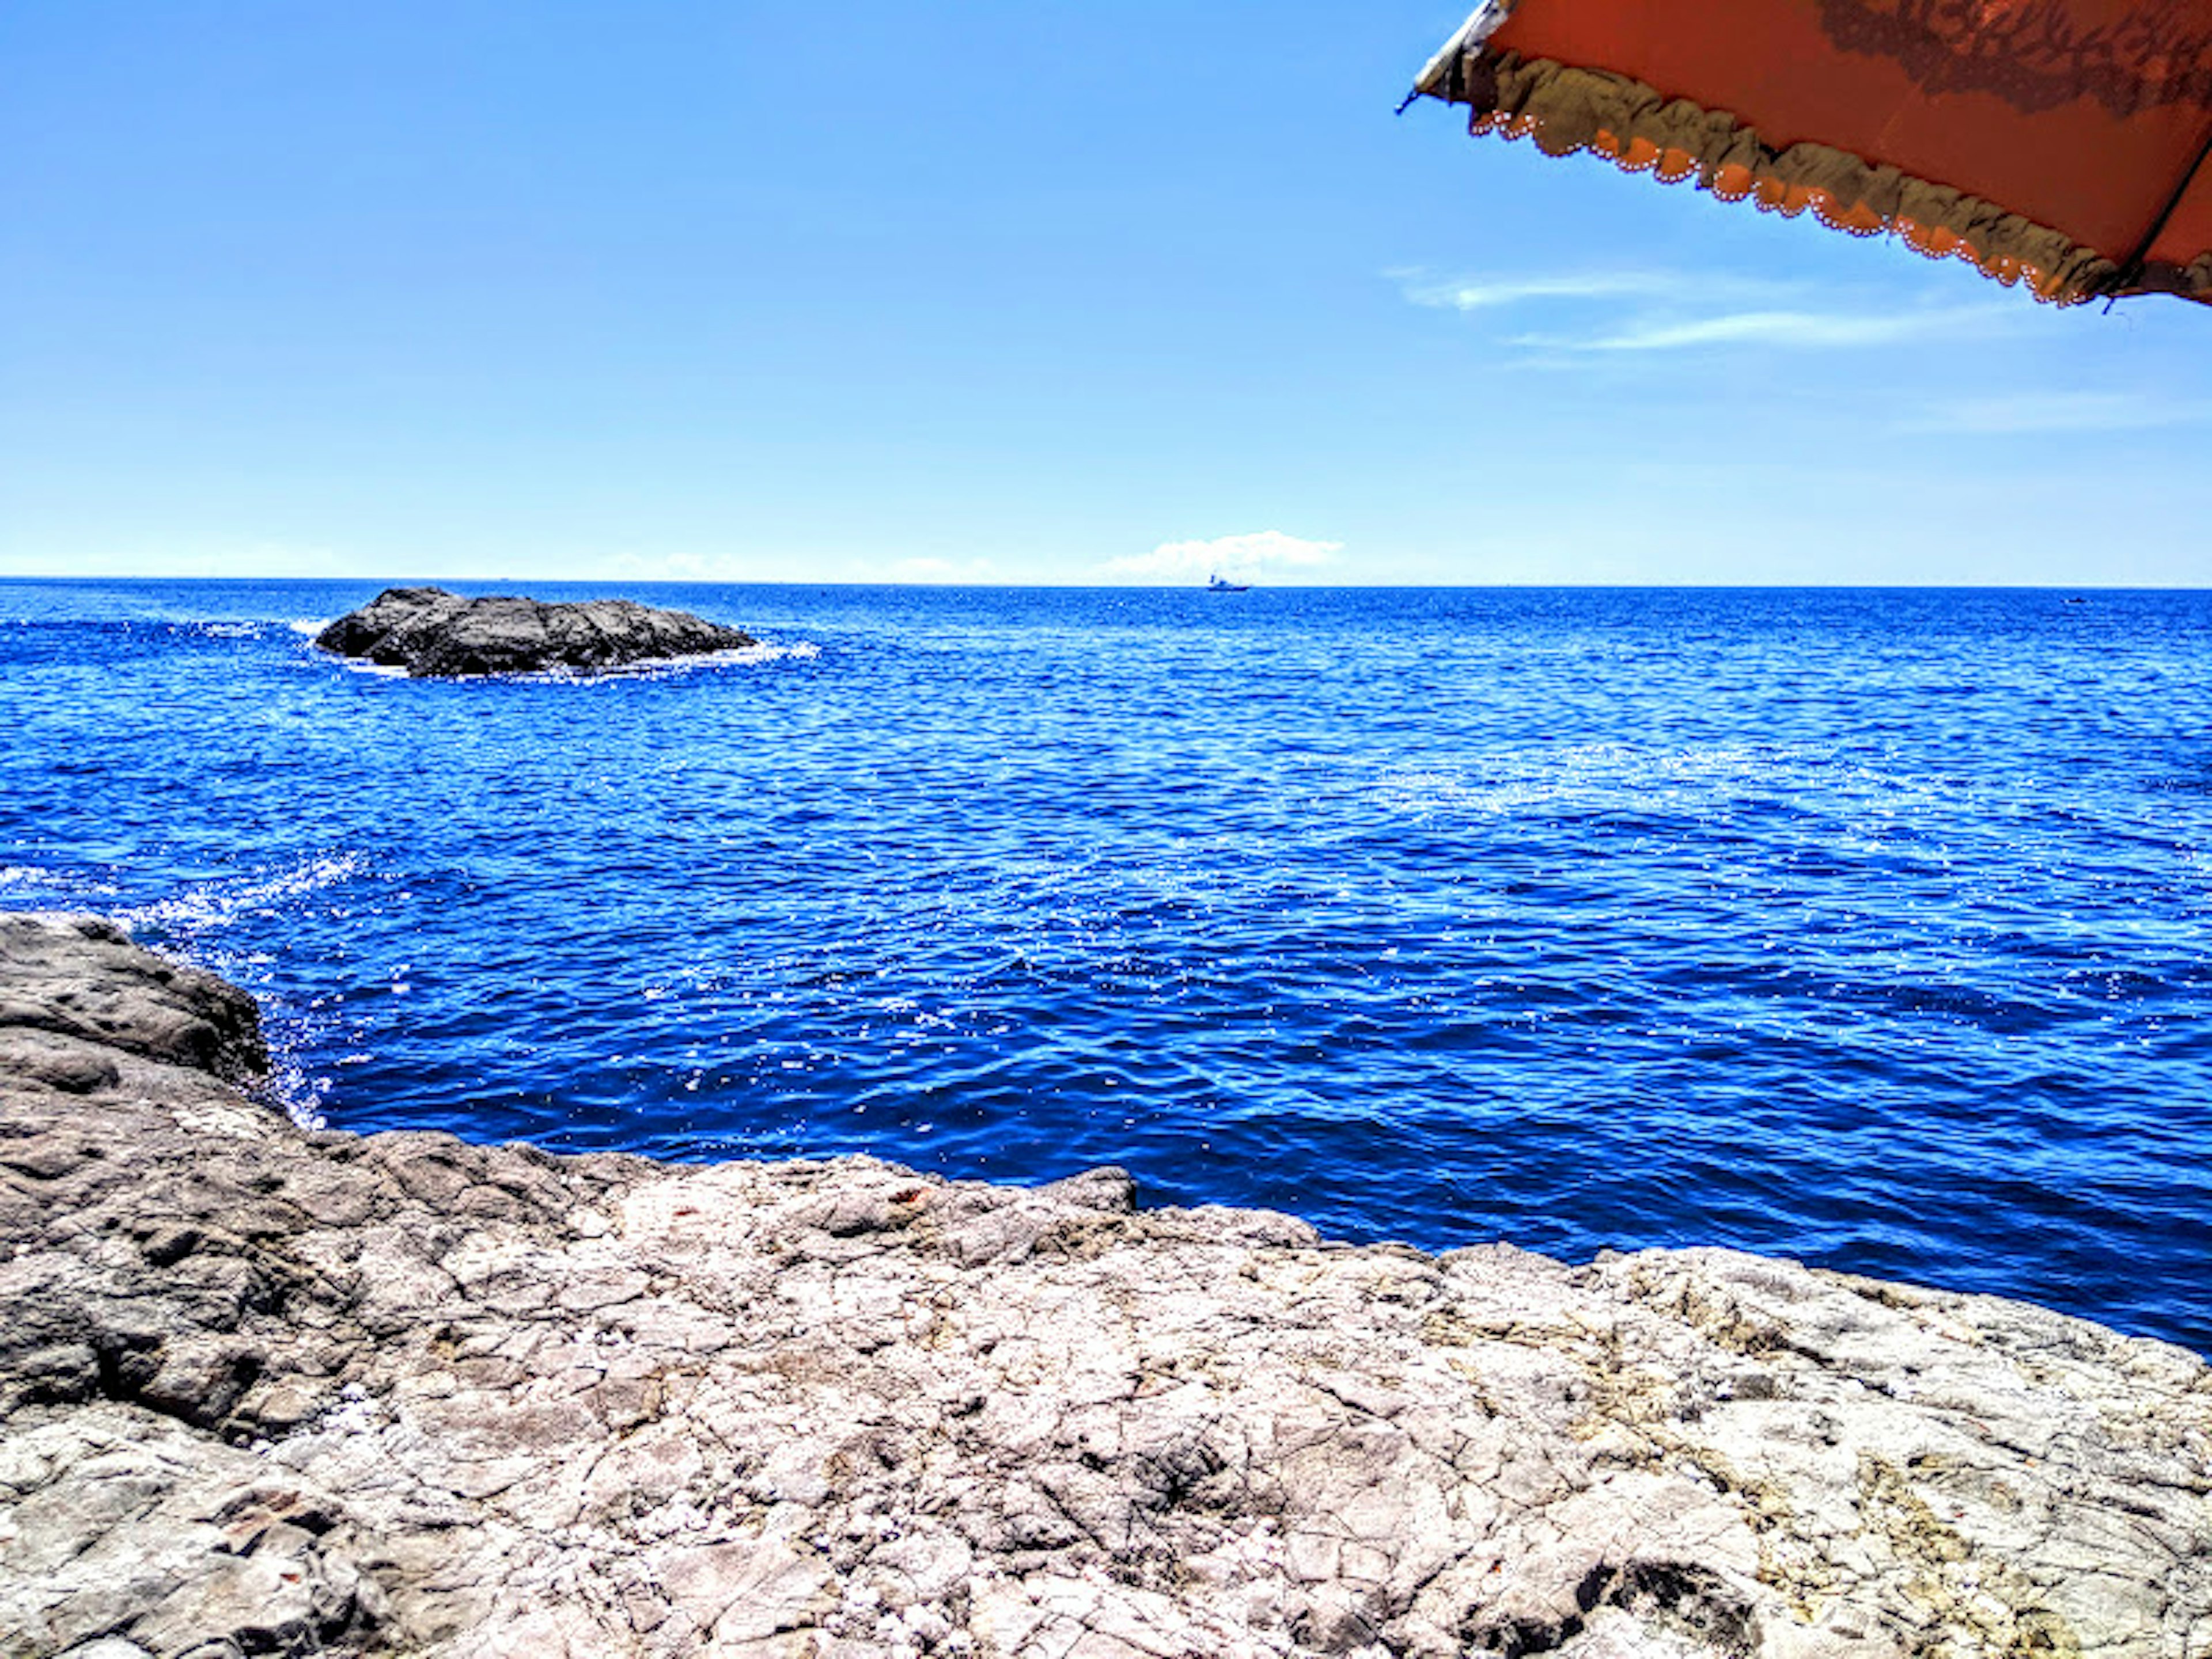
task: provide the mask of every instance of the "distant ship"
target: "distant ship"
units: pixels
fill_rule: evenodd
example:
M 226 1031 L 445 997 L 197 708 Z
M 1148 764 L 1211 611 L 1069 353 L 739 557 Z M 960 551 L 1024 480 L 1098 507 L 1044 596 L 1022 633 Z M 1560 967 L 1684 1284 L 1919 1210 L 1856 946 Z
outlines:
M 1217 574 L 1211 575 L 1206 591 L 1217 593 L 1233 592 L 1243 592 L 1249 591 L 1249 585 L 1229 582 Z

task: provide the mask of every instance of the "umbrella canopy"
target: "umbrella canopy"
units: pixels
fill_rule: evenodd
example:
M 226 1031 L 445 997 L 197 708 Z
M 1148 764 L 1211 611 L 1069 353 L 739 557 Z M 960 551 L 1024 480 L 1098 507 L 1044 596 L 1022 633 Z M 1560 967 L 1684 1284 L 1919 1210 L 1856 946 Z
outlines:
M 1793 216 L 1809 209 L 1830 226 L 1863 236 L 1891 232 L 1928 255 L 1965 257 L 1994 278 L 2057 303 L 2158 291 L 2212 304 L 2212 0 L 1487 0 L 1422 73 L 1415 92 L 1470 107 L 1472 131 L 1529 137 L 1548 155 L 1589 150 L 1619 164 Z

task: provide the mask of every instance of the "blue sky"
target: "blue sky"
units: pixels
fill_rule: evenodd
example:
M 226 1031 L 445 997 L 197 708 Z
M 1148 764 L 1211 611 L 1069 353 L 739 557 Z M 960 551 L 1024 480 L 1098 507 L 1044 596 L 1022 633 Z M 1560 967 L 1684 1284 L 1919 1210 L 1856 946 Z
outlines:
M 1949 264 L 1465 132 L 1441 105 L 1390 112 L 1413 74 L 1462 18 L 1460 0 L 1068 4 L 975 0 L 934 9 L 660 0 L 392 0 L 343 8 L 240 0 L 29 0 L 0 12 L 0 573 L 1180 583 L 1218 567 L 1268 581 L 2203 584 L 2212 574 L 2212 311 L 2163 300 L 2057 313 Z

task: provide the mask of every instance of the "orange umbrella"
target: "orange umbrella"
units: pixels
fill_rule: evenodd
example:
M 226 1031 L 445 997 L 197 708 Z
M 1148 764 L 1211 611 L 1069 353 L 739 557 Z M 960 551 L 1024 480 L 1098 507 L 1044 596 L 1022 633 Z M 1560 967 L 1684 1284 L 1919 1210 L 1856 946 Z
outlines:
M 1488 0 L 1421 74 L 1414 92 L 1470 107 L 1472 131 L 1531 137 L 1549 155 L 1582 150 L 1791 216 L 1810 209 L 1828 225 L 1862 236 L 1892 231 L 1930 257 L 1960 256 L 2003 283 L 2024 283 L 2041 299 L 2063 303 L 2158 291 L 2212 304 L 2212 0 Z

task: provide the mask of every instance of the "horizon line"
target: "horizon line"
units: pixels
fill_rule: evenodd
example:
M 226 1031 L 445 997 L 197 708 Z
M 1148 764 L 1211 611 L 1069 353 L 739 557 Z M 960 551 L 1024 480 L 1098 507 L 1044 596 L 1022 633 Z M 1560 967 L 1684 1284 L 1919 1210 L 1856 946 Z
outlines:
M 748 578 L 465 575 L 455 574 L 386 576 L 248 574 L 236 575 L 133 574 L 72 574 L 0 572 L 0 584 L 13 582 L 63 586 L 124 583 L 224 584 L 282 582 L 335 586 L 417 586 L 456 584 L 516 587 L 530 585 L 618 587 L 804 588 L 896 589 L 913 591 L 1006 591 L 1206 593 L 1203 584 L 1031 580 L 985 582 Z M 2212 592 L 2212 583 L 2136 585 L 2091 580 L 2078 582 L 1714 581 L 1693 580 L 1615 581 L 1501 580 L 1460 582 L 1384 581 L 1370 582 L 1251 581 L 1248 592 L 1473 592 L 1476 591 L 1717 592 Z

